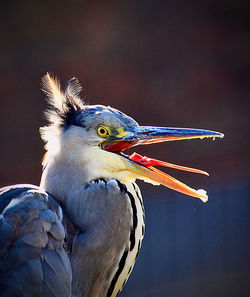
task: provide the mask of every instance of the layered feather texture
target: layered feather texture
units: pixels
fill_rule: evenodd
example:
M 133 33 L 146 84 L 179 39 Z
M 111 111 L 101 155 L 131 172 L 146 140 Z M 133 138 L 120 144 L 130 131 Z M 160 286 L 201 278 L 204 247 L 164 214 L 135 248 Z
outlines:
M 49 126 L 41 127 L 40 131 L 42 138 L 46 143 L 53 138 L 54 138 L 53 144 L 57 137 L 61 134 L 62 130 L 67 129 L 70 125 L 74 123 L 75 118 L 78 112 L 84 111 L 85 105 L 79 95 L 82 89 L 82 88 L 78 79 L 74 77 L 68 81 L 63 92 L 61 89 L 59 79 L 48 73 L 42 78 L 42 90 L 47 95 L 46 99 L 48 103 L 49 107 L 45 113 L 46 117 L 49 122 Z

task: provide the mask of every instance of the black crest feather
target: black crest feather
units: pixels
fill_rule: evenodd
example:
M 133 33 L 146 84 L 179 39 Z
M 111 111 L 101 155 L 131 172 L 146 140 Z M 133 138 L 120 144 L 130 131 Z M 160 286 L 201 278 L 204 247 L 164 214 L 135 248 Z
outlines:
M 74 77 L 66 84 L 64 93 L 61 89 L 59 80 L 55 77 L 48 73 L 42 78 L 42 89 L 44 93 L 45 93 L 47 97 L 47 101 L 49 105 L 49 109 L 46 111 L 46 115 L 49 122 L 53 125 L 59 126 L 65 128 L 71 124 L 77 111 L 84 109 L 84 103 L 81 99 L 79 95 L 82 89 L 82 88 L 78 79 Z

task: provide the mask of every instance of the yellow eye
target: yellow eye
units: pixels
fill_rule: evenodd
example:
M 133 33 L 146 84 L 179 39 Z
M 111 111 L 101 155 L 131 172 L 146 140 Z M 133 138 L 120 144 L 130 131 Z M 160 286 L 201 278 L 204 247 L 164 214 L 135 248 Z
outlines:
M 97 129 L 97 132 L 100 137 L 107 137 L 109 134 L 109 132 L 107 128 L 103 126 L 99 126 Z

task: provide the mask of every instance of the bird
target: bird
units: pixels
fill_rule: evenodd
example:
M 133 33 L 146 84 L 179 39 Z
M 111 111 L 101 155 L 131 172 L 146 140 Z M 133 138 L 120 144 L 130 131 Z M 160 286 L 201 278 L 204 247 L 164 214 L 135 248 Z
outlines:
M 43 169 L 40 185 L 22 184 L 7 186 L 0 189 L 0 289 L 1 297 L 71 297 L 116 297 L 123 288 L 132 270 L 143 240 L 145 229 L 145 217 L 142 196 L 139 188 L 136 183 L 137 179 L 156 185 L 162 185 L 179 192 L 206 201 L 208 197 L 204 190 L 195 190 L 156 168 L 154 166 L 163 166 L 208 175 L 205 171 L 181 166 L 142 156 L 136 153 L 127 156 L 124 151 L 135 146 L 185 139 L 224 137 L 222 133 L 208 130 L 184 128 L 141 126 L 133 119 L 116 109 L 102 105 L 87 105 L 80 96 L 82 88 L 78 79 L 74 77 L 68 81 L 64 89 L 61 88 L 59 80 L 48 72 L 42 79 L 42 89 L 46 96 L 48 108 L 45 112 L 48 124 L 40 129 L 41 136 L 45 143 L 46 152 L 42 163 Z

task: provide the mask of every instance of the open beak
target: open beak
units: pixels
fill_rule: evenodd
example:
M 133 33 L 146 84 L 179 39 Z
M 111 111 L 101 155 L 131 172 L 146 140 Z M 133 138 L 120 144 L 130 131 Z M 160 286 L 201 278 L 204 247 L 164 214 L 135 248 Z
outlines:
M 208 175 L 208 173 L 204 171 L 192 168 L 185 167 L 149 158 L 141 156 L 135 153 L 129 156 L 123 154 L 122 151 L 136 145 L 143 145 L 168 141 L 187 139 L 204 138 L 208 137 L 211 138 L 221 137 L 225 136 L 221 133 L 213 131 L 197 129 L 160 127 L 142 126 L 136 126 L 128 130 L 122 138 L 118 138 L 112 139 L 104 144 L 104 149 L 113 152 L 120 154 L 130 161 L 130 170 L 138 176 L 138 177 L 157 184 L 161 184 L 167 187 L 187 195 L 199 198 L 204 202 L 206 202 L 208 198 L 204 190 L 195 190 L 174 178 L 155 168 L 154 166 L 162 166 Z

